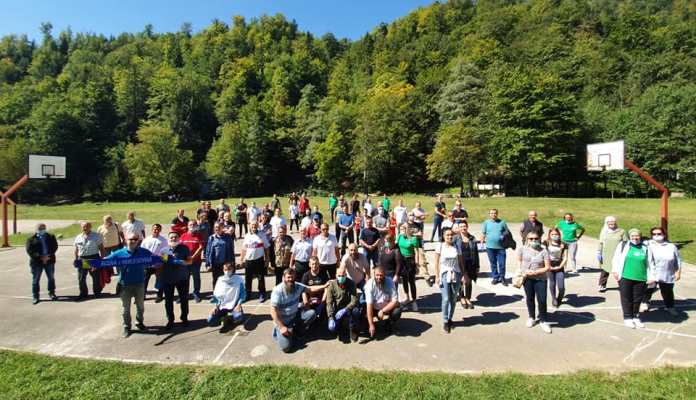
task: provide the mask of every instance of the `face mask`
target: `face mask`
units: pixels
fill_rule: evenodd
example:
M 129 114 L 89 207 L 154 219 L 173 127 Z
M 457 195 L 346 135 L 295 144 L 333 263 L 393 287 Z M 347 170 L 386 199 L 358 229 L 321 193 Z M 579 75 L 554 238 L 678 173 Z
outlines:
M 42 229 L 43 230 L 40 230 L 36 233 L 41 236 L 42 236 L 46 234 L 46 230 Z
M 665 240 L 664 235 L 655 235 L 652 237 L 654 241 L 661 242 Z
M 225 271 L 225 275 L 227 278 L 231 278 L 234 274 L 234 271 L 229 270 L 231 271 Z
M 384 245 L 384 248 L 389 249 L 390 247 L 390 245 L 387 241 Z
M 541 244 L 539 240 L 530 240 L 530 243 L 531 247 L 537 249 L 541 247 Z
M 336 278 L 338 279 L 337 280 L 338 284 L 343 285 L 344 285 L 346 281 L 346 277 L 344 276 L 340 276 Z
M 556 235 L 552 235 L 550 236 L 553 241 L 557 241 L 560 240 L 560 236 Z
M 641 241 L 639 240 L 641 239 L 636 240 L 632 239 L 631 241 L 630 239 L 630 243 L 637 246 L 638 245 L 639 245 Z

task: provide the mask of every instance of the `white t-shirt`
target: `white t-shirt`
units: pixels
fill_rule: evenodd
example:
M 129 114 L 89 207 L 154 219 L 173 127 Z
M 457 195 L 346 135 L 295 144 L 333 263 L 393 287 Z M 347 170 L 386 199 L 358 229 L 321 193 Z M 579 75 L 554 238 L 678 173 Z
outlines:
M 153 255 L 157 256 L 161 256 L 165 250 L 169 247 L 167 239 L 160 235 L 161 236 L 155 237 L 149 236 L 142 241 L 141 246 L 142 247 L 150 251 Z
M 414 208 L 413 207 L 412 212 L 414 216 L 414 220 L 417 222 L 422 223 L 424 222 L 425 214 L 425 210 L 421 208 Z
M 337 264 L 336 249 L 338 245 L 337 239 L 334 235 L 330 234 L 326 238 L 321 235 L 316 236 L 313 241 L 312 245 L 313 249 L 317 249 L 317 256 L 319 259 L 319 263 L 324 265 Z
M 127 220 L 120 225 L 123 231 L 124 235 L 127 240 L 130 234 L 137 234 L 142 240 L 142 233 L 145 229 L 145 226 L 143 222 L 135 218 L 133 222 Z
M 261 210 L 258 208 L 254 206 L 255 207 L 249 207 L 247 211 L 248 215 L 248 219 L 249 223 L 250 223 L 257 220 L 258 216 L 261 214 Z
M 312 242 L 305 240 L 296 240 L 293 244 L 291 251 L 296 261 L 304 262 L 308 262 L 312 252 Z
M 457 247 L 453 245 L 448 245 L 445 243 L 439 243 L 435 250 L 440 256 L 439 265 L 440 263 L 440 274 L 448 273 L 453 271 L 454 272 L 461 273 L 458 261 L 459 251 Z
M 373 207 L 372 203 L 367 203 L 367 202 L 363 204 L 363 207 L 367 214 L 368 215 L 372 215 Z
M 407 208 L 403 206 L 399 206 L 395 207 L 393 211 L 394 211 L 396 222 L 398 224 L 402 224 L 407 222 Z
M 244 261 L 250 261 L 259 259 L 264 256 L 264 250 L 270 246 L 270 243 L 266 240 L 265 235 L 261 235 L 257 234 L 247 233 L 243 240 L 242 246 L 246 250 L 245 257 Z
M 297 205 L 293 204 L 289 206 L 290 218 L 293 219 L 297 218 L 299 212 L 299 208 Z
M 365 292 L 365 299 L 367 304 L 372 304 L 375 310 L 380 310 L 387 305 L 393 300 L 397 298 L 397 291 L 392 279 L 385 278 L 382 287 L 377 284 L 374 278 L 372 278 L 367 281 L 364 288 Z
M 303 230 L 305 230 L 311 225 L 312 221 L 311 217 L 307 216 L 305 216 L 301 221 L 300 225 L 300 229 Z
M 273 216 L 270 221 L 270 223 L 272 231 L 272 238 L 274 238 L 275 239 L 278 235 L 279 230 L 280 226 L 287 226 L 285 218 L 281 217 Z

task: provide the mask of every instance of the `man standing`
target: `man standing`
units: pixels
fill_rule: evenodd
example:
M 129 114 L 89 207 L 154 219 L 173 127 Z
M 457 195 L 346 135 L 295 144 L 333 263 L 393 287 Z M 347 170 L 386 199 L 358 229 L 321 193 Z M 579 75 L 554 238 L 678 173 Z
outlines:
M 129 237 L 130 234 L 134 233 L 138 235 L 141 240 L 145 238 L 145 226 L 143 222 L 135 218 L 135 212 L 130 210 L 127 214 L 127 220 L 122 223 L 122 226 L 124 237 Z
M 200 272 L 202 260 L 202 255 L 204 247 L 204 243 L 201 239 L 197 232 L 197 221 L 189 221 L 187 232 L 181 235 L 180 242 L 187 247 L 191 254 L 191 264 L 188 266 L 191 277 L 193 281 L 193 298 L 196 303 L 201 302 L 200 295 L 201 283 Z
M 178 294 L 181 310 L 180 318 L 184 326 L 188 326 L 189 298 L 189 274 L 188 267 L 191 263 L 191 254 L 188 247 L 180 243 L 180 235 L 176 232 L 170 232 L 168 235 L 168 246 L 166 253 L 168 256 L 162 267 L 160 274 L 160 279 L 165 298 L 165 309 L 168 321 L 165 330 L 171 330 L 174 325 L 174 312 L 173 308 L 174 300 L 174 294 L 175 288 Z
M 294 241 L 290 235 L 287 235 L 287 225 L 279 225 L 278 232 L 274 240 L 273 250 L 275 253 L 275 263 L 276 261 L 275 270 L 276 284 L 279 284 L 282 280 L 282 272 L 286 269 L 291 267 L 292 250 Z
M 56 288 L 54 275 L 55 271 L 55 254 L 58 248 L 57 240 L 55 236 L 47 232 L 45 224 L 39 223 L 36 227 L 36 232 L 26 240 L 26 251 L 30 258 L 30 267 L 32 275 L 32 304 L 37 304 L 39 300 L 40 279 L 42 272 L 45 272 L 48 282 L 48 290 L 51 300 L 58 300 L 55 291 Z
M 354 217 L 358 216 L 360 212 L 360 202 L 358 199 L 358 195 L 354 194 L 351 201 L 350 202 L 350 211 L 349 209 L 350 214 Z
M 348 246 L 348 253 L 343 256 L 340 265 L 340 270 L 344 270 L 349 279 L 354 282 L 356 286 L 362 290 L 364 287 L 366 280 L 370 278 L 370 271 L 369 262 L 365 255 L 359 253 L 356 243 Z
M 75 250 L 74 255 L 75 260 L 99 259 L 104 253 L 101 236 L 95 232 L 91 231 L 91 222 L 83 222 L 81 225 L 82 233 L 77 235 L 74 241 Z M 93 268 L 92 269 L 78 268 L 77 273 L 78 277 L 79 293 L 78 300 L 84 300 L 88 295 L 88 290 L 86 280 L 88 272 L 92 278 L 93 291 L 95 298 L 101 294 L 102 288 L 100 277 L 100 272 Z
M 373 224 L 375 228 L 379 232 L 380 238 L 383 244 L 386 236 L 389 232 L 389 223 L 388 219 L 384 214 L 384 210 L 382 206 L 383 205 L 379 205 L 376 213 L 373 219 Z
M 468 214 L 466 210 L 462 208 L 462 203 L 460 199 L 457 199 L 455 203 L 455 207 L 451 210 L 452 215 L 454 219 L 455 224 L 458 224 L 463 222 L 467 222 L 468 216 Z
M 401 225 L 407 223 L 407 209 L 404 205 L 403 199 L 400 199 L 397 206 L 393 209 L 392 214 L 393 214 L 393 218 L 396 222 L 396 229 L 398 230 Z
M 331 217 L 331 223 L 334 223 L 334 212 L 336 208 L 338 205 L 338 201 L 334 193 L 331 193 L 328 202 L 329 209 Z
M 247 206 L 243 198 L 241 198 L 239 203 L 236 208 L 235 213 L 237 220 L 237 224 L 239 228 L 239 233 L 238 237 L 243 238 L 248 231 Z
M 402 312 L 401 307 L 397 299 L 397 292 L 396 287 L 391 279 L 385 279 L 385 273 L 381 266 L 374 269 L 374 277 L 365 284 L 365 293 L 368 328 L 370 337 L 374 339 L 376 332 L 375 317 L 381 321 L 388 318 L 385 322 L 385 328 L 387 333 L 391 333 L 393 328 L 393 324 L 399 320 Z
M 245 285 L 246 293 L 250 296 L 253 279 L 258 277 L 259 298 L 259 302 L 262 303 L 266 301 L 265 275 L 265 261 L 270 245 L 264 235 L 259 235 L 258 228 L 258 222 L 252 221 L 250 224 L 250 230 L 244 238 L 241 253 L 241 260 L 244 264 L 245 274 Z
M 271 316 L 274 322 L 274 327 L 272 335 L 281 350 L 286 353 L 291 351 L 293 344 L 293 339 L 298 336 L 301 336 L 316 318 L 316 313 L 313 309 L 303 307 L 301 310 L 299 306 L 303 293 L 311 294 L 313 290 L 300 283 L 296 283 L 293 269 L 286 269 L 283 274 L 283 282 L 274 287 L 271 296 Z
M 102 242 L 105 251 L 105 255 L 108 255 L 122 247 L 125 242 L 122 232 L 118 224 L 114 223 L 112 218 L 109 214 L 103 217 L 103 224 L 97 228 L 97 232 L 102 238 Z M 120 283 L 117 283 L 115 294 L 119 295 L 121 287 Z
M 543 227 L 543 223 L 537 219 L 537 213 L 534 209 L 528 212 L 528 218 L 521 224 L 520 228 L 520 232 L 522 239 L 522 243 L 526 245 L 526 238 L 529 233 L 536 233 L 540 238 L 543 237 L 544 230 Z
M 338 332 L 337 336 L 340 340 L 342 332 L 349 331 L 351 341 L 356 342 L 358 338 L 358 322 L 360 318 L 361 311 L 358 305 L 358 298 L 355 283 L 348 278 L 345 270 L 342 268 L 337 271 L 336 280 L 330 281 L 326 293 L 326 306 L 328 322 L 328 328 L 330 332 Z
M 309 200 L 305 195 L 303 192 L 300 197 L 299 204 L 298 204 L 300 215 L 305 215 L 306 211 L 307 210 L 311 210 L 311 208 Z
M 492 284 L 502 283 L 505 286 L 507 286 L 506 275 L 506 251 L 502 243 L 503 234 L 508 228 L 504 220 L 498 219 L 498 209 L 491 209 L 489 212 L 489 219 L 485 220 L 481 227 L 482 232 L 481 241 L 485 243 L 490 264 L 492 281 Z
M 329 234 L 329 229 L 328 224 L 325 223 L 321 225 L 321 234 L 315 237 L 313 241 L 313 256 L 318 257 L 319 263 L 322 271 L 328 272 L 331 279 L 335 278 L 337 266 L 337 263 L 340 257 L 340 252 L 337 239 L 334 235 Z
M 261 210 L 257 207 L 255 202 L 252 201 L 249 206 L 247 210 L 248 216 L 248 223 L 250 224 L 254 222 L 258 222 L 258 217 L 262 214 Z
M 384 193 L 383 199 L 381 202 L 383 209 L 384 207 L 384 212 L 386 213 L 385 217 L 389 214 L 390 210 L 391 202 L 386 193 Z
M 218 216 L 219 216 L 225 213 L 230 212 L 230 208 L 229 205 L 227 205 L 224 198 L 222 198 L 221 197 L 220 202 L 216 208 L 216 209 Z
M 151 264 L 151 259 L 152 253 L 145 249 L 139 246 L 140 236 L 136 233 L 131 233 L 126 236 L 127 240 L 127 246 L 110 254 L 106 259 L 127 260 L 131 262 L 124 262 L 117 266 L 119 273 L 119 283 L 121 287 L 120 297 L 122 302 L 123 330 L 122 336 L 126 338 L 130 335 L 131 327 L 131 303 L 134 299 L 136 307 L 136 327 L 141 331 L 145 331 L 146 327 L 144 324 L 144 309 L 145 287 L 144 282 L 145 268 Z
M 185 210 L 183 208 L 177 210 L 177 215 L 173 219 L 171 223 L 170 230 L 178 233 L 182 236 L 188 229 L 189 218 L 183 214 L 185 214 Z
M 350 213 L 347 206 L 343 206 L 343 214 L 340 216 L 339 221 L 341 248 L 340 253 L 345 254 L 346 242 L 353 243 L 353 232 L 354 220 L 355 216 Z
M 365 217 L 365 228 L 360 231 L 359 244 L 363 248 L 365 256 L 367 257 L 368 263 L 371 261 L 374 268 L 379 262 L 379 249 L 381 241 L 381 236 L 379 231 L 373 225 L 373 218 L 369 215 Z
M 152 225 L 151 232 L 151 236 L 142 240 L 141 246 L 151 252 L 155 256 L 161 256 L 168 246 L 167 239 L 161 235 L 161 225 L 157 223 Z M 149 266 L 146 270 L 146 274 L 144 282 L 144 287 L 145 293 L 147 292 L 149 281 L 152 275 L 156 276 L 155 286 L 157 289 L 157 296 L 155 301 L 158 303 L 163 300 L 163 292 L 158 277 L 158 272 L 159 264 Z
M 206 265 L 211 268 L 212 276 L 212 287 L 214 288 L 219 277 L 223 275 L 224 265 L 230 263 L 235 266 L 235 257 L 233 241 L 229 235 L 225 235 L 222 231 L 222 226 L 219 222 L 214 224 L 214 232 L 209 238 L 206 246 L 205 255 Z
M 441 240 L 442 236 L 442 224 L 447 216 L 445 203 L 443 202 L 442 195 L 438 194 L 437 196 L 437 200 L 434 205 L 433 228 L 430 241 L 433 242 L 435 237 L 436 232 L 438 235 L 438 239 Z
M 278 199 L 277 194 L 273 194 L 273 197 L 271 201 L 270 206 L 271 211 L 275 214 L 275 210 L 279 210 L 281 209 L 279 197 Z

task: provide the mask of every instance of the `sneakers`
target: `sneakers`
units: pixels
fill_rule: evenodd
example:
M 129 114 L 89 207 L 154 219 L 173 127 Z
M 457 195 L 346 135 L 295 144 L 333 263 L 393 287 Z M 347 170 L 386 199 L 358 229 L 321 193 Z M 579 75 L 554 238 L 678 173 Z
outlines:
M 599 293 L 603 293 L 607 291 L 607 290 L 606 286 L 600 285 L 598 289 L 598 290 Z
M 540 324 L 541 330 L 548 334 L 551 334 L 552 332 L 551 326 L 546 322 L 541 322 Z
M 649 311 L 650 307 L 648 303 L 646 302 L 641 302 L 639 309 L 639 312 L 645 312 Z
M 633 318 L 632 322 L 636 328 L 645 328 L 645 326 L 640 319 L 641 318 Z
M 679 315 L 677 311 L 672 307 L 668 308 L 666 308 L 666 310 L 670 315 L 675 317 Z
M 526 327 L 528 328 L 532 328 L 536 323 L 536 320 L 532 318 L 528 318 L 526 323 Z
M 34 297 L 32 300 L 32 304 L 34 305 L 38 304 L 40 300 L 38 299 L 40 298 Z
M 499 283 L 499 280 L 497 279 L 493 279 L 491 283 L 493 284 L 491 285 L 495 285 Z
M 122 333 L 122 338 L 128 338 L 130 335 L 130 328 L 126 327 L 124 327 Z
M 201 298 L 196 293 L 195 295 L 194 293 L 193 298 L 195 302 L 195 303 L 199 303 L 201 302 Z
M 411 310 L 414 312 L 418 312 L 418 307 L 416 301 L 413 301 L 411 304 Z
M 263 295 L 259 295 L 259 303 L 264 303 L 266 300 L 265 295 L 261 294 Z
M 451 326 L 449 322 L 445 322 L 443 325 L 443 331 L 448 334 L 451 332 Z
M 552 306 L 557 309 L 558 307 L 559 309 L 559 304 L 558 300 L 554 298 L 553 300 L 552 298 Z
M 624 321 L 624 325 L 629 328 L 631 329 L 635 329 L 636 327 L 633 319 L 625 319 Z
M 506 279 L 502 279 L 501 282 L 504 287 L 508 287 L 509 284 L 508 283 Z

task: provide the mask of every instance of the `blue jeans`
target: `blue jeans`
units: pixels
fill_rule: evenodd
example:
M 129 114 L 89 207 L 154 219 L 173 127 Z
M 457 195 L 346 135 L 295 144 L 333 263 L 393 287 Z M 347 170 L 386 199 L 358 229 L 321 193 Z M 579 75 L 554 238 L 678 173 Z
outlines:
M 341 324 L 347 321 L 348 329 L 352 330 L 356 327 L 356 322 L 360 320 L 361 315 L 361 311 L 360 307 L 355 306 L 351 311 L 347 312 L 340 319 L 335 317 L 336 323 L 335 330 L 331 330 L 329 327 L 329 331 L 333 333 L 337 330 L 341 329 Z
M 285 325 L 293 332 L 289 332 L 287 337 L 281 334 L 277 326 L 274 327 L 272 335 L 274 340 L 278 343 L 279 348 L 284 352 L 289 352 L 291 349 L 294 335 L 296 334 L 298 329 L 302 331 L 306 330 L 316 318 L 316 311 L 312 309 L 303 310 L 305 309 L 300 309 L 292 322 Z
M 446 280 L 448 273 L 444 272 L 440 278 L 440 286 L 442 302 L 441 308 L 442 310 L 443 323 L 446 323 L 452 320 L 456 305 L 457 297 L 461 288 L 461 284 L 462 274 L 454 272 L 455 278 L 454 282 L 447 282 Z
M 201 262 L 196 262 L 198 263 L 193 263 L 188 266 L 189 271 L 192 278 L 193 284 L 193 294 L 198 297 L 200 297 L 201 279 L 200 272 L 201 266 Z
M 487 254 L 490 264 L 491 272 L 491 276 L 494 281 L 501 281 L 505 279 L 506 267 L 506 253 L 505 249 L 495 249 L 487 248 Z
M 436 233 L 437 231 L 438 237 L 438 238 L 441 242 L 442 236 L 442 231 L 441 227 L 443 220 L 443 218 L 439 215 L 435 215 L 434 217 L 433 224 L 433 228 L 430 241 L 433 242 Z
M 30 263 L 30 266 L 32 274 L 32 293 L 33 297 L 37 299 L 39 298 L 40 284 L 40 280 L 42 271 L 45 271 L 48 281 L 48 290 L 50 294 L 55 294 L 55 281 L 54 277 L 55 269 L 55 264 L 40 264 Z

